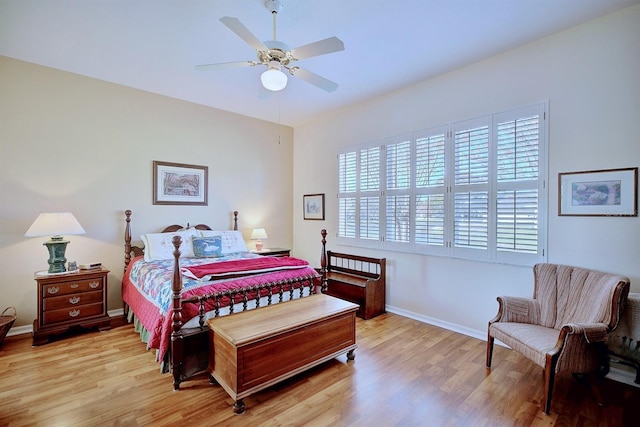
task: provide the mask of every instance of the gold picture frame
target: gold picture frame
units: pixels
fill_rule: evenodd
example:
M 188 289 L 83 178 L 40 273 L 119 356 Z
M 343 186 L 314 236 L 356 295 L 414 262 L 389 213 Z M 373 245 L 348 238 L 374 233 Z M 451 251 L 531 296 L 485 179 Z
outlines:
M 177 205 L 206 206 L 208 202 L 208 167 L 204 166 L 167 162 L 153 161 L 153 205 Z

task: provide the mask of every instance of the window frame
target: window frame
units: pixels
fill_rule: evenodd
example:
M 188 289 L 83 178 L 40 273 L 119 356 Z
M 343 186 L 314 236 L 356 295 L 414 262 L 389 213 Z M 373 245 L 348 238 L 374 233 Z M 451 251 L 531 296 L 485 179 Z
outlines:
M 346 193 L 338 191 L 338 229 L 341 225 L 341 200 L 346 196 L 355 197 L 356 212 L 355 237 L 345 237 L 336 232 L 336 242 L 344 245 L 491 262 L 521 265 L 532 265 L 546 260 L 547 246 L 548 188 L 547 184 L 548 144 L 548 101 L 467 120 L 463 120 L 440 126 L 420 130 L 353 146 L 344 147 L 338 151 L 338 160 L 350 153 L 356 153 L 356 181 L 355 192 Z M 498 182 L 498 169 L 497 146 L 499 125 L 537 115 L 537 178 L 514 179 L 512 183 L 505 180 Z M 535 219 L 530 222 L 536 233 L 537 248 L 536 253 L 498 248 L 498 193 L 514 192 L 514 203 L 525 203 L 518 196 L 527 187 L 530 194 L 537 194 L 537 203 L 528 214 Z M 486 248 L 476 249 L 455 244 L 455 195 L 467 191 L 487 191 Z M 456 134 L 480 126 L 488 126 L 488 169 L 486 182 L 476 183 L 456 183 L 455 170 L 455 148 Z M 444 134 L 444 171 L 437 171 L 443 175 L 444 186 L 430 185 L 421 188 L 417 183 L 416 158 L 417 141 L 426 138 L 436 138 Z M 418 206 L 417 197 L 441 194 L 444 198 L 443 239 L 442 245 L 419 243 L 416 237 L 418 231 L 416 227 Z M 389 177 L 393 178 L 393 170 L 388 170 L 387 157 L 389 147 L 410 140 L 410 187 L 387 189 Z M 408 196 L 409 200 L 408 242 L 392 241 L 388 239 L 387 221 L 394 217 L 387 218 L 389 213 L 405 214 L 405 210 L 387 210 L 387 203 L 392 196 Z M 373 191 L 360 191 L 360 151 L 379 148 L 379 188 Z M 379 198 L 378 231 L 378 239 L 360 238 L 360 199 L 363 195 Z M 520 242 L 516 234 L 525 221 L 512 220 L 513 222 L 506 221 L 507 226 L 512 225 L 514 232 L 514 244 Z M 518 215 L 520 204 L 514 204 L 513 219 Z M 436 214 L 440 199 L 434 196 L 434 210 Z M 434 236 L 427 234 L 426 241 Z M 514 133 L 514 142 L 519 134 Z M 508 209 L 499 211 L 509 213 Z M 426 211 L 431 212 L 430 206 Z

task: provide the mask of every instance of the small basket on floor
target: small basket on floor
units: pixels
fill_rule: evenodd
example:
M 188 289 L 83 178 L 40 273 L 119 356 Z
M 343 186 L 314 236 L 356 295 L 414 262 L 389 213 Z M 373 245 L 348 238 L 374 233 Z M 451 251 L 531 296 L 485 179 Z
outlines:
M 5 337 L 11 328 L 16 319 L 17 315 L 15 307 L 7 307 L 0 316 L 0 345 L 1 347 Z M 7 313 L 10 309 L 14 313 Z

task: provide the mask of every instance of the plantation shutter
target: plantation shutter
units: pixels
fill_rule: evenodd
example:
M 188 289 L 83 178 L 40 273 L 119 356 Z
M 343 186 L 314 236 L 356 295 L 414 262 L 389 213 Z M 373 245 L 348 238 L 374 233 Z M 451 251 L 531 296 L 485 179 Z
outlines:
M 386 222 L 386 227 L 385 242 L 401 242 L 406 243 L 410 242 L 411 204 L 411 173 L 412 169 L 411 146 L 411 138 L 402 138 L 386 144 L 386 183 L 385 200 L 386 208 L 385 212 Z
M 415 194 L 414 207 L 415 211 L 414 242 L 419 247 L 432 246 L 443 247 L 445 240 L 445 151 L 446 129 L 433 129 L 433 130 L 416 133 L 415 138 Z
M 357 173 L 356 152 L 351 152 L 343 153 L 338 156 L 339 182 L 338 205 L 338 237 L 354 238 L 357 237 L 356 230 L 356 202 L 357 180 Z
M 360 210 L 359 219 L 359 238 L 369 240 L 380 240 L 380 234 L 380 146 L 368 148 L 360 151 L 360 199 L 359 206 Z
M 496 227 L 496 252 L 509 252 L 525 254 L 536 254 L 539 249 L 539 184 L 540 154 L 541 112 L 534 108 L 501 114 L 496 119 L 496 154 L 497 164 L 496 181 L 497 191 L 496 210 L 497 214 Z
M 454 133 L 454 160 L 453 211 L 454 217 L 453 242 L 454 250 L 477 249 L 487 250 L 489 241 L 489 124 L 478 125 L 475 121 L 457 123 Z M 488 257 L 484 253 L 481 257 Z

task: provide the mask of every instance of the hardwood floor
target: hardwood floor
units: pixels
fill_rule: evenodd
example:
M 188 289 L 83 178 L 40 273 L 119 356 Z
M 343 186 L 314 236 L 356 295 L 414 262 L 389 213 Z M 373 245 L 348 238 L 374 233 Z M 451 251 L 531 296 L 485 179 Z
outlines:
M 385 314 L 366 321 L 357 318 L 357 347 L 355 361 L 347 362 L 343 356 L 245 399 L 247 411 L 244 415 L 233 415 L 231 399 L 221 387 L 209 385 L 206 374 L 184 383 L 179 393 L 172 390 L 172 377 L 160 374 L 152 351 L 146 351 L 130 324 L 105 331 L 72 336 L 40 347 L 31 347 L 31 337 L 27 335 L 6 338 L 0 352 L 0 426 L 93 426 L 182 425 L 367 426 L 612 426 L 637 425 L 640 389 L 609 380 L 601 385 L 606 405 L 598 406 L 590 389 L 569 375 L 561 375 L 557 378 L 550 416 L 541 412 L 542 370 L 515 352 L 496 345 L 491 372 L 485 368 L 485 342 L 393 314 Z

